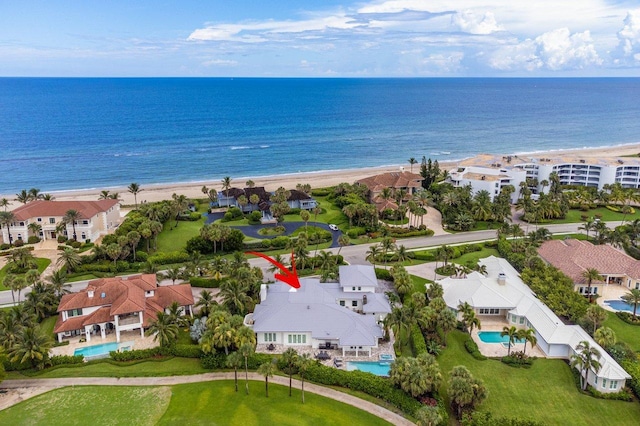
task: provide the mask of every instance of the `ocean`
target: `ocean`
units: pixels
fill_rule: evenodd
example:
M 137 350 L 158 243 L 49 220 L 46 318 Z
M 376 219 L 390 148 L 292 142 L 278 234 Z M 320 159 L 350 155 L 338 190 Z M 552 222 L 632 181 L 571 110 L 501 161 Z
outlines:
M 516 153 L 640 143 L 640 78 L 590 79 L 372 79 L 128 78 L 0 78 L 0 194 L 11 194 L 34 186 L 43 192 L 123 186 L 135 181 L 140 184 L 186 182 L 263 176 L 312 171 L 351 169 L 408 163 L 408 158 L 461 159 L 480 153 Z

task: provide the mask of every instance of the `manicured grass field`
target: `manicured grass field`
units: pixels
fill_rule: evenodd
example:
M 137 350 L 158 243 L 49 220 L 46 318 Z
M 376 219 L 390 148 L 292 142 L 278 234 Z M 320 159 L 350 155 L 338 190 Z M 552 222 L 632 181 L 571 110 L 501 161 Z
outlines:
M 304 405 L 301 401 L 300 391 L 295 389 L 290 399 L 287 387 L 269 384 L 269 398 L 265 397 L 264 382 L 249 381 L 250 395 L 245 395 L 243 381 L 238 394 L 234 390 L 233 381 L 215 381 L 165 387 L 67 387 L 38 396 L 0 412 L 0 424 L 50 424 L 83 425 L 89 424 L 110 425 L 128 424 L 143 425 L 282 425 L 384 425 L 388 423 L 366 412 L 336 401 L 306 392 Z
M 452 260 L 454 263 L 462 265 L 472 264 L 475 265 L 478 263 L 479 259 L 485 258 L 491 256 L 499 256 L 497 249 L 483 247 L 481 251 L 467 253 L 463 255 L 458 258 Z
M 145 361 L 136 363 L 117 365 L 106 362 L 97 362 L 86 365 L 82 364 L 47 370 L 30 378 L 55 378 L 78 377 L 144 377 L 199 374 L 210 372 L 202 367 L 199 359 L 179 358 L 178 357 L 160 361 Z M 17 372 L 7 372 L 7 379 L 23 379 L 28 377 Z
M 495 416 L 504 416 L 535 420 L 547 425 L 637 425 L 640 418 L 640 404 L 635 402 L 611 401 L 593 398 L 579 393 L 576 387 L 568 364 L 562 360 L 537 359 L 531 369 L 521 369 L 510 367 L 496 360 L 477 361 L 466 352 L 463 344 L 465 336 L 462 332 L 454 331 L 448 335 L 448 347 L 438 358 L 446 383 L 450 370 L 456 365 L 465 365 L 474 376 L 483 380 L 489 392 L 487 400 L 479 407 L 479 411 L 489 411 Z M 445 384 L 442 389 L 448 401 Z
M 57 319 L 57 316 L 53 316 L 46 318 L 40 323 L 40 327 L 43 332 L 48 336 L 52 338 L 54 337 L 53 332 L 54 327 Z
M 51 264 L 51 260 L 47 258 L 35 258 L 36 263 L 37 267 L 39 273 L 41 273 Z M 0 291 L 10 290 L 2 284 L 6 275 L 8 271 L 8 266 L 10 265 L 6 265 L 0 269 Z
M 425 285 L 427 283 L 432 283 L 433 281 L 428 279 L 416 276 L 415 275 L 411 275 L 411 279 L 413 283 L 413 289 L 412 293 L 425 293 L 426 290 Z
M 629 325 L 616 316 L 616 314 L 612 312 L 608 312 L 608 318 L 603 322 L 602 326 L 610 327 L 615 333 L 618 341 L 624 341 L 635 351 L 640 351 L 640 326 Z
M 171 399 L 171 387 L 103 387 L 68 387 L 56 390 L 37 396 L 10 408 L 0 411 L 0 424 L 7 425 L 118 425 L 123 424 L 151 426 L 158 423 Z
M 176 222 L 172 220 L 165 223 L 163 230 L 158 236 L 157 243 L 157 252 L 166 252 L 179 251 L 185 248 L 188 240 L 200 234 L 200 230 L 204 224 L 205 220 L 204 215 L 203 218 L 197 221 L 179 221 L 177 227 L 174 227 Z
M 243 380 L 239 382 L 239 392 L 235 393 L 233 381 L 222 381 L 180 385 L 173 386 L 171 403 L 160 420 L 159 425 L 182 425 L 186 422 L 190 425 L 204 425 L 217 424 L 250 426 L 251 425 L 378 425 L 389 424 L 368 413 L 342 403 L 307 392 L 305 392 L 305 404 L 302 404 L 300 391 L 294 389 L 292 397 L 288 397 L 288 387 L 269 384 L 269 398 L 265 398 L 265 389 L 264 382 L 249 381 L 250 394 L 245 396 Z
M 598 208 L 589 210 L 587 212 L 576 209 L 570 209 L 565 218 L 563 219 L 550 221 L 547 223 L 571 223 L 584 222 L 581 218 L 582 214 L 592 218 L 597 214 L 602 215 L 601 221 L 622 221 L 624 217 L 625 221 L 632 221 L 636 219 L 640 219 L 640 209 L 636 209 L 635 214 L 627 214 L 626 216 L 622 213 L 612 211 L 603 206 Z

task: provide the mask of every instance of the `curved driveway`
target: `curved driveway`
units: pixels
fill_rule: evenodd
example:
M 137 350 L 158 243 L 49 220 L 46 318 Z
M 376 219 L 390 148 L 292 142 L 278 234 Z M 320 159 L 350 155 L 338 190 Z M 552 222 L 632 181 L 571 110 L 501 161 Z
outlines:
M 110 377 L 39 379 L 6 380 L 0 384 L 0 389 L 33 388 L 39 388 L 42 393 L 53 389 L 70 386 L 169 386 L 179 384 L 202 382 L 217 380 L 234 380 L 234 373 L 228 372 L 226 373 L 208 373 L 196 375 L 181 376 L 120 378 Z M 395 413 L 378 405 L 350 395 L 325 387 L 306 382 L 305 391 L 332 399 L 352 406 L 372 414 L 389 422 L 394 425 L 414 425 L 410 421 Z M 271 383 L 288 386 L 288 377 L 275 376 L 271 379 Z M 264 377 L 257 373 L 249 373 L 249 379 L 253 381 L 264 381 Z M 301 389 L 301 382 L 293 379 L 293 387 Z M 1 410 L 11 405 L 0 406 Z M 243 375 L 238 373 L 239 382 Z

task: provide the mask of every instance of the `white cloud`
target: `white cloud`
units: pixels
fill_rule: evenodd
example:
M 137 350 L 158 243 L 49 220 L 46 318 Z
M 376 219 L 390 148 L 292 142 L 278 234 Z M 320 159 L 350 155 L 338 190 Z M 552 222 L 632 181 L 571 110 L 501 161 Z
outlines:
M 238 65 L 238 61 L 233 60 L 212 59 L 207 61 L 202 62 L 202 65 L 209 67 L 210 66 L 226 66 L 226 67 Z
M 489 60 L 489 65 L 494 69 L 510 71 L 517 70 L 524 70 L 528 71 L 545 70 L 555 71 L 581 69 L 601 65 L 603 62 L 596 50 L 589 31 L 571 34 L 568 28 L 560 28 L 543 34 L 533 39 L 527 39 L 522 42 L 501 48 L 495 51 Z
M 432 54 L 423 59 L 423 63 L 430 72 L 438 74 L 451 74 L 460 72 L 462 68 L 461 63 L 464 58 L 464 53 L 460 52 L 451 52 L 446 54 Z
M 624 26 L 617 34 L 619 42 L 618 49 L 618 56 L 621 56 L 623 60 L 627 61 L 631 59 L 634 61 L 640 61 L 640 9 L 627 11 L 627 14 L 623 22 Z
M 504 30 L 504 28 L 497 23 L 494 14 L 491 12 L 487 12 L 480 16 L 478 16 L 471 10 L 465 10 L 467 11 L 455 13 L 452 17 L 452 23 L 460 29 L 461 31 L 473 34 L 484 35 Z

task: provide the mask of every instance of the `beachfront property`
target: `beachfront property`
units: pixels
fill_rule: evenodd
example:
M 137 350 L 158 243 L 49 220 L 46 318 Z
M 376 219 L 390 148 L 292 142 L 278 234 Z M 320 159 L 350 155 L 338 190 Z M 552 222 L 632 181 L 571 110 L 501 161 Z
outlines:
M 245 214 L 257 210 L 263 211 L 263 215 L 269 214 L 271 204 L 270 197 L 272 193 L 267 192 L 263 187 L 254 187 L 250 188 L 232 188 L 218 192 L 218 198 L 217 207 L 239 207 Z M 294 189 L 288 190 L 290 194 L 286 201 L 290 208 L 298 208 L 304 210 L 311 210 L 317 206 L 316 200 L 304 192 Z M 246 202 L 241 204 L 238 200 L 244 195 Z M 252 203 L 252 199 L 258 202 Z
M 282 283 L 261 286 L 260 300 L 253 313 L 245 316 L 244 323 L 256 333 L 258 347 L 305 347 L 342 350 L 342 356 L 352 352 L 357 356 L 364 354 L 371 356 L 372 349 L 378 347 L 379 339 L 383 337 L 381 323 L 391 311 L 389 300 L 379 287 L 372 266 L 354 265 L 341 266 L 339 272 L 340 278 L 338 283 L 320 283 L 319 279 L 305 278 L 300 280 L 301 287 L 296 289 Z
M 95 242 L 99 237 L 114 231 L 120 223 L 120 207 L 119 200 L 107 199 L 95 201 L 58 201 L 36 200 L 23 205 L 13 210 L 15 218 L 9 229 L 2 227 L 2 237 L 4 242 L 9 242 L 9 230 L 11 235 L 11 242 L 18 240 L 27 241 L 30 236 L 37 236 L 44 240 L 54 240 L 60 235 L 71 238 L 73 234 L 73 227 L 71 223 L 65 224 L 61 234 L 58 226 L 63 223 L 63 218 L 69 210 L 76 210 L 81 215 L 75 224 L 76 237 L 80 241 L 90 240 Z M 34 223 L 40 225 L 40 230 L 35 233 L 29 229 L 29 225 Z
M 84 336 L 88 342 L 94 336 L 100 336 L 103 341 L 107 334 L 115 333 L 117 342 L 120 342 L 121 333 L 125 331 L 140 330 L 140 336 L 144 338 L 144 331 L 157 317 L 158 312 L 164 311 L 176 301 L 182 308 L 183 315 L 193 316 L 192 308 L 194 301 L 190 284 L 158 286 L 156 274 L 143 274 L 126 277 L 114 277 L 91 280 L 85 289 L 79 292 L 63 295 L 58 308 L 58 317 L 54 330 L 59 342 L 74 336 Z
M 521 182 L 525 182 L 527 177 L 527 173 L 523 170 L 503 168 L 494 164 L 492 168 L 471 166 L 461 167 L 454 170 L 450 171 L 447 181 L 456 187 L 462 187 L 470 185 L 472 189 L 472 195 L 484 190 L 489 193 L 492 201 L 499 195 L 503 187 L 511 185 L 516 189 L 511 195 L 511 202 L 516 203 L 519 195 L 517 190 Z
M 623 286 L 629 289 L 640 289 L 640 262 L 623 252 L 609 245 L 595 245 L 589 242 L 575 239 L 566 239 L 564 240 L 552 240 L 544 242 L 538 250 L 539 256 L 546 262 L 559 269 L 573 281 L 575 290 L 581 294 L 588 295 L 588 283 L 583 274 L 587 269 L 592 268 L 597 270 L 604 280 L 591 282 L 591 295 L 601 295 L 605 287 L 611 285 Z
M 478 272 L 469 273 L 465 278 L 446 278 L 439 281 L 444 291 L 444 300 L 449 308 L 456 311 L 459 304 L 466 302 L 470 304 L 481 321 L 485 319 L 498 319 L 505 326 L 514 326 L 519 329 L 534 329 L 537 340 L 537 345 L 548 358 L 568 359 L 576 353 L 575 348 L 581 341 L 586 341 L 600 352 L 601 369 L 597 372 L 590 371 L 587 382 L 595 389 L 603 393 L 616 392 L 622 389 L 630 375 L 578 325 L 565 325 L 545 304 L 540 301 L 527 285 L 523 282 L 515 269 L 504 259 L 491 256 L 480 260 L 480 264 L 486 266 L 486 276 Z
M 397 172 L 389 172 L 376 175 L 361 179 L 355 182 L 356 185 L 362 185 L 368 187 L 368 198 L 369 202 L 376 205 L 378 211 L 382 211 L 388 209 L 394 210 L 398 208 L 396 202 L 391 199 L 386 200 L 380 196 L 382 192 L 385 188 L 391 189 L 392 193 L 402 190 L 406 191 L 405 198 L 410 199 L 418 190 L 422 189 L 422 182 L 424 179 L 421 175 L 401 170 Z
M 519 172 L 525 172 L 530 182 L 537 182 L 537 186 L 531 188 L 535 194 L 544 190 L 542 182 L 549 181 L 551 173 L 556 172 L 561 185 L 577 185 L 593 187 L 603 190 L 604 186 L 619 183 L 625 188 L 640 188 L 640 158 L 628 157 L 582 157 L 577 154 L 565 153 L 561 157 L 524 155 L 517 155 L 499 156 L 488 154 L 482 154 L 458 163 L 458 168 L 475 167 L 482 174 L 487 174 L 492 170 L 507 170 L 506 174 L 510 175 Z M 478 179 L 474 179 L 470 182 L 474 189 L 483 182 Z

